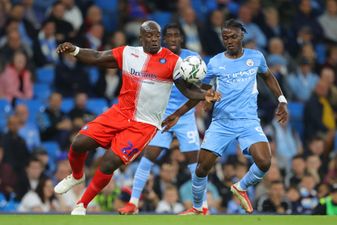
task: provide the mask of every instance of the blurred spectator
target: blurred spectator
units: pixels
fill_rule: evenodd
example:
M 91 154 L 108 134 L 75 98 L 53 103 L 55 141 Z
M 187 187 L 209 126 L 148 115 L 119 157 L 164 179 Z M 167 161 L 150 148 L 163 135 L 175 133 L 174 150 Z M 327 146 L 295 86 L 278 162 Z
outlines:
M 314 46 L 312 43 L 303 43 L 305 44 L 301 45 L 300 50 L 299 57 L 300 55 L 299 61 L 301 61 L 303 57 L 304 58 L 308 61 L 311 66 L 311 69 L 314 71 L 316 71 L 317 67 L 317 55 L 315 51 Z
M 324 182 L 329 184 L 331 185 L 335 183 L 337 183 L 337 154 L 335 153 L 333 157 L 332 157 L 330 162 L 329 163 L 328 167 L 328 171 L 324 179 Z
M 279 18 L 279 14 L 276 8 L 272 7 L 268 7 L 263 10 L 264 16 L 265 17 L 264 24 L 261 28 L 267 39 L 269 40 L 276 37 L 280 38 L 283 42 L 287 44 L 288 38 L 288 34 L 286 28 L 280 23 Z
M 132 170 L 131 172 L 131 168 L 125 165 L 123 166 L 122 166 L 117 170 L 114 173 L 114 178 L 115 182 L 120 189 L 121 187 L 121 189 L 125 187 L 132 187 L 133 180 L 134 174 Z
M 16 52 L 20 51 L 25 53 L 29 60 L 30 62 L 31 50 L 29 47 L 25 45 L 21 42 L 21 38 L 19 32 L 16 30 L 11 30 L 6 33 L 6 41 L 4 45 L 0 48 L 0 72 L 3 71 L 4 67 L 10 62 Z
M 104 48 L 109 50 L 120 46 L 127 45 L 126 38 L 127 40 L 125 33 L 122 31 L 118 30 L 113 33 L 110 38 L 109 37 L 106 45 Z
M 328 50 L 327 58 L 325 64 L 324 62 L 324 67 L 328 67 L 334 70 L 335 76 L 337 73 L 337 45 L 332 45 Z M 337 79 L 335 79 L 334 84 L 336 87 L 337 85 Z
M 7 20 L 8 17 L 11 9 L 12 8 L 12 4 L 10 0 L 4 0 L 0 1 L 0 28 L 2 28 Z
M 274 129 L 274 133 L 273 135 L 276 145 L 276 155 L 279 167 L 283 170 L 290 170 L 291 166 L 291 160 L 295 155 L 303 153 L 303 148 L 301 140 L 299 134 L 293 129 L 292 128 L 289 122 L 288 122 L 281 124 L 277 122 L 276 118 L 273 119 L 272 125 Z
M 337 88 L 335 85 L 335 75 L 334 71 L 331 68 L 325 67 L 321 70 L 320 74 L 321 80 L 326 83 L 326 84 L 328 87 L 328 95 L 327 97 L 330 104 L 334 111 L 335 117 L 335 121 L 337 121 Z
M 317 196 L 317 191 L 315 188 L 316 184 L 315 179 L 312 175 L 308 174 L 305 174 L 300 183 L 299 189 L 300 197 L 301 195 L 300 200 L 299 213 L 302 214 L 312 214 L 313 211 L 318 204 L 319 200 Z
M 317 196 L 318 198 L 322 198 L 328 196 L 330 191 L 330 187 L 329 187 L 330 185 L 329 184 L 321 183 L 320 183 L 317 188 L 318 192 Z
M 29 191 L 23 198 L 19 206 L 18 211 L 21 212 L 53 212 L 60 211 L 60 206 L 59 202 L 56 197 L 53 190 L 53 184 L 51 179 L 47 178 L 42 178 L 39 182 L 35 191 Z
M 20 34 L 21 39 L 23 43 L 31 47 L 32 45 L 32 41 L 37 35 L 37 31 L 34 26 L 30 21 L 25 18 L 25 8 L 23 4 L 19 3 L 14 5 L 13 6 L 10 13 L 10 19 L 18 22 L 18 30 Z
M 9 199 L 10 193 L 14 192 L 14 189 L 17 181 L 17 177 L 11 165 L 11 164 L 4 162 L 4 149 L 1 144 L 1 141 L 0 144 L 0 172 L 1 170 L 0 177 L 0 193 L 4 194 L 5 197 Z
M 300 0 L 300 5 L 299 3 L 298 8 L 295 16 L 293 19 L 293 27 L 296 34 L 302 27 L 307 26 L 311 28 L 313 33 L 314 38 L 319 40 L 323 33 L 322 27 L 320 25 L 317 20 L 318 12 L 313 9 L 311 4 L 311 0 Z
M 283 183 L 280 181 L 273 181 L 268 192 L 268 195 L 262 196 L 261 197 L 261 198 L 257 200 L 257 211 L 265 213 L 289 214 L 291 214 L 291 204 L 286 195 Z
M 82 38 L 82 40 L 80 46 L 85 48 L 89 48 L 97 50 L 103 50 L 103 42 L 104 28 L 102 24 L 98 23 L 94 24 L 92 24 L 85 33 Z
M 306 58 L 302 58 L 299 63 L 299 65 L 297 70 L 294 74 L 290 74 L 287 78 L 291 93 L 291 96 L 293 96 L 293 100 L 298 101 L 304 102 L 308 101 L 319 79 L 318 75 L 313 72 L 312 72 L 310 63 Z M 297 91 L 300 90 L 302 91 Z
M 53 4 L 49 17 L 46 19 L 52 21 L 55 23 L 56 30 L 56 34 L 55 34 L 57 42 L 60 43 L 69 40 L 70 38 L 74 37 L 75 33 L 74 34 L 74 29 L 71 23 L 70 23 L 64 19 L 65 10 L 65 6 L 59 1 L 57 1 Z
M 35 191 L 37 187 L 40 179 L 43 176 L 42 171 L 43 173 L 43 168 L 42 163 L 38 159 L 33 157 L 34 158 L 30 158 L 25 168 L 25 170 L 24 174 L 20 175 L 17 184 L 15 188 L 15 192 L 18 200 L 21 200 L 24 195 L 29 191 L 31 190 Z
M 330 189 L 330 195 L 326 197 L 320 199 L 318 206 L 315 209 L 313 213 L 313 214 L 322 215 L 331 215 L 329 216 L 335 215 L 336 217 L 337 213 L 337 183 L 336 183 L 332 185 Z
M 310 173 L 315 180 L 315 181 L 317 184 L 320 183 L 321 179 L 321 175 L 323 175 L 321 169 L 322 163 L 318 155 L 311 154 L 306 157 L 306 169 L 307 173 Z
M 191 6 L 186 8 L 182 9 L 180 17 L 178 22 L 183 30 L 185 39 L 185 42 L 186 48 L 199 53 L 202 53 L 203 49 L 203 47 L 201 41 L 202 28 L 200 24 L 198 23 L 196 15 L 194 10 Z
M 94 90 L 96 91 L 96 95 L 99 97 L 103 97 L 110 101 L 111 101 L 116 98 L 119 94 L 122 82 L 121 78 L 121 74 L 119 70 L 115 69 L 106 69 L 100 76 L 95 86 Z
M 165 188 L 163 195 L 163 199 L 160 201 L 159 202 L 157 207 L 155 211 L 157 213 L 171 213 L 176 214 L 181 212 L 184 210 L 184 206 L 179 202 L 178 203 L 179 198 L 177 189 L 175 186 L 171 185 L 167 185 Z
M 203 43 L 202 46 L 204 46 L 204 54 L 212 56 L 224 51 L 224 47 L 222 39 L 222 32 L 221 27 L 224 22 L 224 15 L 223 11 L 219 10 L 214 10 L 209 16 L 207 23 L 204 27 L 204 29 L 201 34 L 201 39 Z
M 68 54 L 64 54 L 62 57 L 60 62 L 56 65 L 55 70 L 55 79 L 54 81 L 55 89 L 59 92 L 65 97 L 70 97 L 74 95 L 79 92 L 85 92 L 90 95 L 91 93 L 91 87 L 88 74 L 85 69 L 84 65 L 79 64 L 76 58 Z
M 256 199 L 260 198 L 262 196 L 267 194 L 269 189 L 270 189 L 272 182 L 275 181 L 283 180 L 283 178 L 279 169 L 277 165 L 273 164 L 272 164 L 266 175 L 262 181 L 256 186 L 255 191 L 255 196 L 250 196 L 251 198 L 253 197 Z
M 32 24 L 36 30 L 40 28 L 41 22 L 38 17 L 37 14 L 37 12 L 34 7 L 34 0 L 22 0 L 21 2 L 24 8 L 24 18 Z
M 78 31 L 83 22 L 83 19 L 82 14 L 79 8 L 76 6 L 75 1 L 76 0 L 62 0 L 59 2 L 62 2 L 65 8 L 64 19 L 66 21 L 72 24 L 72 25 L 76 32 L 77 31 Z
M 156 208 L 160 199 L 159 199 L 157 195 L 154 191 L 153 189 L 154 183 L 154 177 L 151 173 L 148 179 L 144 189 L 141 196 L 140 201 L 142 211 L 146 211 L 148 212 L 155 211 Z
M 27 58 L 23 52 L 19 52 L 19 51 L 14 54 L 10 64 L 8 64 L 2 74 L 0 74 L 0 96 L 5 97 L 8 101 L 12 101 L 17 98 L 26 99 L 31 99 L 33 96 L 33 87 L 31 73 L 27 68 Z
M 292 214 L 299 214 L 299 210 L 301 209 L 300 196 L 300 194 L 298 188 L 295 186 L 290 186 L 288 189 L 286 194 L 288 199 L 289 199 L 291 206 L 291 210 Z
M 291 171 L 286 174 L 285 180 L 285 184 L 288 188 L 292 186 L 297 187 L 305 173 L 306 169 L 306 164 L 303 155 L 300 154 L 293 157 L 291 163 Z
M 323 29 L 325 38 L 328 39 L 328 40 L 336 43 L 337 41 L 337 1 L 335 0 L 326 0 L 325 3 L 326 3 L 325 8 L 326 9 L 324 13 L 320 16 L 319 15 L 318 21 L 321 26 Z
M 50 64 L 54 65 L 59 61 L 59 57 L 57 53 L 56 54 L 57 43 L 55 33 L 55 24 L 52 20 L 47 20 L 43 22 L 40 32 L 38 33 L 38 37 L 34 40 L 33 44 L 34 60 L 37 66 L 39 67 L 44 66 Z
M 306 103 L 304 109 L 304 114 L 303 118 L 304 126 L 304 137 L 306 141 L 313 137 L 319 135 L 323 135 L 326 144 L 326 148 L 329 149 L 332 147 L 332 144 L 336 127 L 334 115 L 333 110 L 327 98 L 328 91 L 328 87 L 326 83 L 320 80 L 317 84 L 314 92 L 311 97 Z
M 176 185 L 176 178 L 177 174 L 174 173 L 174 169 L 173 165 L 167 163 L 163 163 L 160 168 L 160 174 L 159 176 L 155 176 L 154 181 L 154 185 L 153 189 L 159 198 L 162 199 L 164 191 L 168 185 Z
M 87 94 L 83 92 L 80 92 L 75 95 L 75 105 L 73 109 L 69 112 L 69 116 L 71 120 L 73 120 L 77 118 L 79 118 L 81 119 L 86 123 L 94 119 L 95 115 L 86 108 L 87 100 Z
M 296 68 L 296 63 L 288 52 L 288 46 L 286 49 L 284 43 L 280 37 L 274 37 L 270 39 L 269 38 L 268 47 L 268 51 L 269 55 L 277 55 L 281 57 L 285 60 L 285 65 L 280 68 L 282 68 L 281 72 L 286 75 L 288 75 L 288 72 L 294 72 Z
M 102 23 L 103 21 L 102 12 L 100 8 L 99 7 L 95 5 L 91 5 L 87 10 L 84 20 L 83 24 L 82 24 L 78 33 L 78 37 L 80 35 L 82 35 L 88 31 L 91 26 L 95 24 Z
M 17 104 L 15 108 L 15 115 L 18 117 L 20 125 L 19 134 L 25 141 L 26 144 L 29 151 L 32 152 L 35 148 L 40 147 L 41 144 L 40 135 L 38 128 L 36 124 L 28 121 L 29 113 L 27 106 L 23 104 Z
M 24 139 L 19 136 L 20 122 L 19 118 L 17 116 L 13 115 L 8 118 L 7 125 L 8 130 L 3 136 L 2 140 L 2 144 L 4 151 L 4 162 L 9 163 L 17 174 L 20 175 L 24 172 L 24 168 L 29 158 L 30 154 L 28 150 L 25 142 Z
M 71 121 L 67 118 L 66 114 L 61 110 L 62 99 L 62 95 L 54 91 L 49 98 L 49 104 L 47 108 L 40 114 L 38 120 L 38 124 L 40 129 L 42 141 L 55 141 L 63 148 L 67 146 L 69 141 L 68 139 L 70 131 L 72 127 Z
M 252 22 L 252 12 L 248 5 L 241 5 L 239 11 L 238 16 L 238 20 L 240 20 L 243 24 L 247 32 L 246 33 L 243 40 L 247 40 L 254 39 L 256 43 L 259 50 L 261 50 L 265 48 L 267 44 L 267 40 L 265 35 L 260 28 L 256 24 Z
M 111 212 L 115 210 L 114 203 L 115 201 L 121 193 L 121 189 L 117 186 L 116 185 L 114 179 L 112 178 L 108 184 L 94 199 L 93 201 L 97 204 L 98 204 L 101 210 L 105 212 Z

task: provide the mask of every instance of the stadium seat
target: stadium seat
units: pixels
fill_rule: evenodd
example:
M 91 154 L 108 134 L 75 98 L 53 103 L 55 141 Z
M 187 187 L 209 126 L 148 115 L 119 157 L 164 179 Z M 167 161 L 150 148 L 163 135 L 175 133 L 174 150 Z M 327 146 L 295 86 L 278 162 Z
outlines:
M 7 124 L 7 119 L 10 114 L 11 114 L 12 110 L 12 109 L 11 105 L 7 99 L 0 99 L 0 133 L 4 132 L 5 129 Z
M 43 101 L 45 103 L 47 103 L 47 101 L 51 93 L 51 88 L 48 84 L 42 83 L 38 83 L 34 84 L 34 99 L 37 99 Z
M 63 98 L 61 106 L 61 111 L 65 112 L 63 113 L 68 113 L 73 109 L 74 105 L 75 105 L 74 100 L 73 98 Z
M 117 26 L 118 16 L 118 0 L 108 0 L 110 1 L 102 0 L 94 0 L 95 4 L 96 5 L 101 8 L 103 16 L 103 23 L 106 31 L 111 32 L 115 30 L 116 30 Z
M 149 19 L 156 21 L 161 27 L 163 27 L 171 22 L 172 16 L 172 14 L 168 12 L 158 11 L 153 12 L 155 13 L 150 14 Z
M 91 85 L 95 85 L 97 82 L 99 78 L 100 74 L 99 75 L 99 71 L 98 69 L 94 67 L 90 67 L 88 70 L 89 80 Z
M 55 72 L 53 67 L 41 67 L 43 68 L 38 68 L 36 71 L 36 79 L 37 83 L 42 83 L 51 85 L 54 81 Z
M 22 99 L 18 99 L 17 102 L 17 104 L 25 104 L 27 107 L 29 111 L 29 116 L 28 121 L 34 123 L 36 122 L 37 115 L 45 109 L 45 105 L 42 101 L 38 99 L 26 100 Z
M 304 104 L 299 102 L 289 102 L 288 104 L 288 108 L 290 116 L 290 123 L 295 130 L 300 134 L 300 137 L 303 137 L 303 116 Z
M 89 98 L 87 102 L 87 109 L 93 113 L 97 115 L 101 114 L 102 113 L 107 110 L 109 106 L 108 107 L 107 101 L 103 98 Z

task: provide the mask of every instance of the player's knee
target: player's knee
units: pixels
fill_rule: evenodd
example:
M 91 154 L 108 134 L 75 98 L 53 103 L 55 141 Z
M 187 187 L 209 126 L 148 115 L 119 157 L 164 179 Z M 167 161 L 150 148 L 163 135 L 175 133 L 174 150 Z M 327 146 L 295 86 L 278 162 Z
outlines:
M 75 137 L 75 138 L 72 143 L 71 146 L 72 150 L 75 152 L 80 153 L 85 151 L 85 146 L 81 140 L 80 138 Z
M 195 172 L 196 176 L 201 177 L 206 177 L 208 174 L 209 170 L 207 168 L 200 165 L 197 166 L 199 167 L 197 167 Z
M 262 172 L 267 172 L 269 169 L 271 165 L 271 159 L 267 158 L 262 160 L 261 160 L 257 163 L 256 161 L 256 163 L 260 170 L 264 171 Z
M 103 158 L 100 165 L 100 170 L 105 174 L 112 174 L 114 172 L 113 161 L 114 160 L 109 159 L 105 159 Z

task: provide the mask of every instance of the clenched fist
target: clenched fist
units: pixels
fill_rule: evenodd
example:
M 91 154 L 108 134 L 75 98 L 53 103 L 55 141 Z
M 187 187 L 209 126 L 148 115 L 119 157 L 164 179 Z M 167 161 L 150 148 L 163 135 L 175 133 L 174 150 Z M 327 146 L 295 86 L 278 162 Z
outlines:
M 61 44 L 57 47 L 56 51 L 58 54 L 65 53 L 70 53 L 75 51 L 76 47 L 76 46 L 71 43 L 67 42 L 65 42 Z

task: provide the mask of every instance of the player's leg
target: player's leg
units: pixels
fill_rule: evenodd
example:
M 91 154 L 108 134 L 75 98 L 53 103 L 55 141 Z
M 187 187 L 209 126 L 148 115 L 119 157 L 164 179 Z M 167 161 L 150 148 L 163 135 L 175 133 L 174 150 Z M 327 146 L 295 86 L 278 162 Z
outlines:
M 123 215 L 135 214 L 138 213 L 138 205 L 141 194 L 144 188 L 150 174 L 151 169 L 156 159 L 159 155 L 161 151 L 161 147 L 151 146 L 147 146 L 144 151 L 144 155 L 141 159 L 136 171 L 135 174 L 133 182 L 132 192 L 130 200 L 125 206 L 119 209 L 118 210 L 119 213 Z
M 65 178 L 55 186 L 54 191 L 59 194 L 67 193 L 72 187 L 85 181 L 84 168 L 85 161 L 87 156 L 88 152 L 96 149 L 99 145 L 95 140 L 87 136 L 80 134 L 78 134 L 75 138 L 71 145 L 68 155 L 69 162 L 72 169 L 72 174 Z
M 253 208 L 247 194 L 247 188 L 260 182 L 269 168 L 271 163 L 271 153 L 268 141 L 261 128 L 259 124 L 254 125 L 246 128 L 244 132 L 240 135 L 239 140 L 240 146 L 244 153 L 250 154 L 253 158 L 254 162 L 251 166 L 248 171 L 241 180 L 237 183 L 231 186 L 231 190 L 235 196 L 237 196 L 240 201 L 242 206 L 248 214 L 253 212 Z
M 193 204 L 193 208 L 189 209 L 188 210 L 181 213 L 180 215 L 192 215 L 203 214 L 202 208 L 206 189 L 207 189 L 207 177 L 209 172 L 214 165 L 218 155 L 214 154 L 214 152 L 209 151 L 205 149 L 201 149 L 198 156 L 198 160 L 194 176 L 192 176 L 192 184 Z
M 147 181 L 152 167 L 155 161 L 161 152 L 162 148 L 169 148 L 173 138 L 172 132 L 164 132 L 166 133 L 157 132 L 156 134 L 144 151 L 144 155 L 141 159 L 140 163 L 137 168 L 134 179 L 133 184 L 131 197 L 129 202 L 123 207 L 118 210 L 120 214 L 134 214 L 138 212 L 138 205 L 139 199 Z
M 86 209 L 88 205 L 97 194 L 101 192 L 101 191 L 110 181 L 114 171 L 124 164 L 120 157 L 116 155 L 113 151 L 109 150 L 107 150 L 103 156 L 101 160 L 100 165 L 97 169 L 92 179 L 87 188 L 83 194 L 81 198 L 77 203 L 77 205 L 70 214 L 75 215 L 85 215 L 86 213 Z

